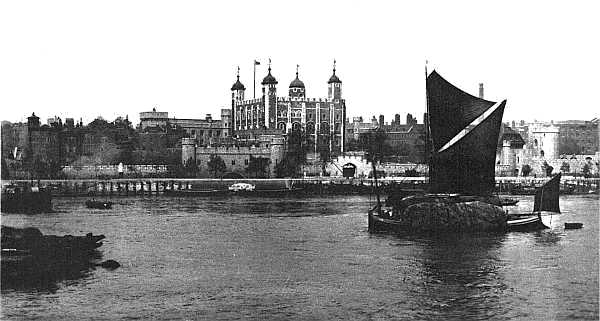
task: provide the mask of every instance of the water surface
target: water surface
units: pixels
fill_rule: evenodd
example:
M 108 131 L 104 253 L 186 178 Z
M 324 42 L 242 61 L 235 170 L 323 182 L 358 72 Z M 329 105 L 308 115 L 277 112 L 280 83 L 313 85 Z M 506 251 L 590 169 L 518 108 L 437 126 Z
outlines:
M 426 320 L 450 319 L 471 320 L 598 320 L 598 222 L 599 204 L 597 196 L 561 196 L 562 214 L 555 217 L 555 229 L 541 232 L 475 236 L 415 237 L 368 233 L 366 215 L 370 203 L 367 196 L 317 198 L 251 198 L 247 197 L 191 198 L 150 197 L 113 199 L 117 204 L 109 211 L 86 209 L 82 198 L 58 198 L 53 201 L 59 213 L 36 215 L 2 215 L 2 225 L 39 227 L 45 234 L 106 234 L 107 240 L 101 248 L 104 259 L 113 259 L 123 264 L 118 270 L 90 269 L 34 287 L 2 285 L 2 319 L 208 319 L 213 320 L 268 319 L 403 319 Z M 584 223 L 584 229 L 565 231 L 561 226 L 564 221 Z M 531 210 L 532 197 L 522 197 L 517 210 Z

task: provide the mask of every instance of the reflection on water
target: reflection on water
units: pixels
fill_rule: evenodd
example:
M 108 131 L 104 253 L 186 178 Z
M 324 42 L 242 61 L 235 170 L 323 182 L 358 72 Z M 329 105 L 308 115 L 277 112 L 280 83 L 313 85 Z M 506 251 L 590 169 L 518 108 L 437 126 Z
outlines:
M 61 213 L 33 216 L 11 215 L 3 216 L 3 223 L 16 226 L 35 226 L 48 234 L 105 234 L 108 240 L 100 249 L 104 256 L 118 260 L 123 266 L 114 271 L 84 269 L 74 277 L 56 280 L 54 294 L 34 293 L 22 288 L 2 289 L 3 317 L 99 319 L 257 319 L 402 319 L 425 320 L 454 319 L 467 320 L 598 319 L 598 202 L 595 198 L 577 197 L 560 198 L 565 214 L 556 216 L 557 222 L 576 221 L 584 223 L 584 229 L 569 231 L 559 229 L 534 233 L 441 237 L 407 237 L 367 233 L 366 212 L 370 205 L 367 198 L 354 196 L 330 198 L 176 198 L 158 197 L 118 199 L 113 211 L 86 210 L 82 199 L 57 199 L 55 206 Z M 520 203 L 526 207 L 532 200 L 524 196 Z

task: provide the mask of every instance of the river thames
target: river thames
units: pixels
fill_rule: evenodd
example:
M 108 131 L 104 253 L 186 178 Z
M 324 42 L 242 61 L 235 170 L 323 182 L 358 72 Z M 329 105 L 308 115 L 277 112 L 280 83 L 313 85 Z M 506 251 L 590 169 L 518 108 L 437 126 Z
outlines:
M 139 319 L 280 320 L 284 319 L 319 320 L 345 319 L 352 320 L 402 319 L 415 320 L 598 320 L 598 236 L 599 202 L 596 196 L 561 196 L 562 214 L 553 217 L 553 229 L 532 233 L 511 233 L 496 235 L 428 237 L 409 237 L 367 233 L 367 213 L 370 197 L 354 196 L 299 198 L 261 198 L 241 197 L 199 198 L 151 197 L 114 198 L 113 210 L 91 210 L 84 207 L 85 198 L 56 198 L 53 202 L 57 213 L 36 215 L 2 214 L 2 224 L 16 227 L 34 226 L 46 234 L 106 234 L 106 241 L 99 249 L 105 259 L 114 259 L 123 265 L 116 270 L 90 269 L 56 280 L 47 280 L 33 287 L 2 283 L 2 319 L 124 320 Z M 531 211 L 533 198 L 524 196 L 515 210 Z M 585 226 L 579 230 L 563 230 L 563 222 L 581 222 Z

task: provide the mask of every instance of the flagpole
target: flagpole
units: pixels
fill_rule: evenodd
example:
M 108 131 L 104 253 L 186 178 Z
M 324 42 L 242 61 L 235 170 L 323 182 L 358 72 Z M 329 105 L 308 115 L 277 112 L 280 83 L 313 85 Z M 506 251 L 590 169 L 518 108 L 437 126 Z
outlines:
M 253 99 L 255 99 L 255 95 L 256 79 L 256 60 L 254 60 L 253 63 L 254 72 L 253 81 Z
M 430 122 L 428 98 L 427 83 L 427 78 L 428 74 L 427 67 L 428 62 L 426 59 L 425 66 L 425 72 L 426 94 L 426 112 L 424 122 L 426 133 L 425 152 L 425 156 L 428 167 L 428 171 L 429 175 L 428 175 L 430 178 L 431 164 L 431 156 L 430 151 L 431 147 L 430 140 L 431 142 L 430 133 Z

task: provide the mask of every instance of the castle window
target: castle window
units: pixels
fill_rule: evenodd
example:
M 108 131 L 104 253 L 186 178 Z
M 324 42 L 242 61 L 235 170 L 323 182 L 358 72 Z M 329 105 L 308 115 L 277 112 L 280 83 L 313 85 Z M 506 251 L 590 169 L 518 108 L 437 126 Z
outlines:
M 231 165 L 235 165 L 235 160 L 232 160 L 231 163 Z
M 249 160 L 247 159 L 246 158 L 244 162 L 246 166 L 247 165 L 249 164 Z

